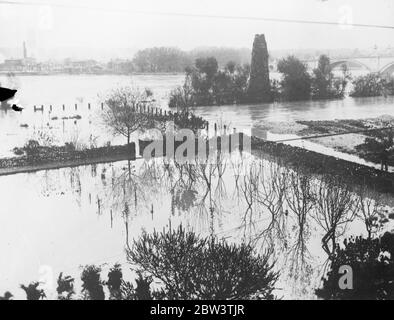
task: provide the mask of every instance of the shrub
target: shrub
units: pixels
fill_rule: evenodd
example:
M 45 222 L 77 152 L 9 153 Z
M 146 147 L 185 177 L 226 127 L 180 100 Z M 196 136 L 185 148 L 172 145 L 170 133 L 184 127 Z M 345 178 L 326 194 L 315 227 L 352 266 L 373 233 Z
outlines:
M 27 300 L 39 300 L 45 298 L 46 296 L 43 290 L 38 288 L 40 284 L 39 282 L 32 282 L 34 283 L 30 283 L 27 287 L 23 285 L 21 285 L 21 289 L 23 289 L 24 290 L 26 294 Z
M 384 95 L 386 91 L 385 89 L 387 84 L 385 80 L 380 77 L 380 75 L 371 73 L 369 75 L 357 77 L 352 83 L 353 85 L 353 89 L 349 96 L 356 97 L 369 97 L 380 96 Z
M 313 70 L 312 85 L 312 99 L 322 99 L 343 98 L 345 93 L 346 86 L 349 78 L 346 73 L 346 69 L 343 70 L 343 79 L 335 79 L 334 75 L 331 70 L 330 59 L 325 55 L 321 55 L 319 59 L 318 67 Z
M 13 297 L 13 295 L 9 292 L 8 291 L 4 293 L 4 296 L 0 296 L 0 301 L 11 300 Z
M 57 286 L 58 299 L 61 300 L 70 300 L 71 298 L 74 294 L 74 280 L 73 278 L 69 276 L 63 277 L 63 273 L 60 273 L 60 274 L 57 281 L 58 287 Z
M 103 288 L 103 282 L 100 275 L 101 271 L 101 268 L 93 265 L 89 265 L 84 267 L 81 277 L 82 283 L 82 293 L 84 293 L 86 298 L 92 300 L 104 300 L 105 296 Z
M 168 299 L 215 299 L 219 300 L 252 299 L 272 299 L 274 286 L 278 275 L 272 271 L 274 265 L 269 263 L 270 253 L 262 256 L 254 254 L 253 248 L 247 244 L 237 245 L 218 241 L 212 238 L 200 238 L 195 233 L 185 231 L 181 226 L 177 229 L 161 233 L 155 232 L 151 235 L 144 233 L 139 240 L 135 241 L 133 247 L 127 252 L 130 263 L 137 265 L 141 271 L 160 281 L 163 285 L 162 294 Z
M 323 281 L 323 287 L 315 291 L 318 297 L 325 299 L 352 300 L 394 300 L 394 235 L 387 233 L 380 239 L 365 239 L 361 237 L 353 238 L 344 241 L 344 248 L 337 247 L 327 276 Z M 346 265 L 351 266 L 353 271 L 353 284 L 354 288 L 351 290 L 341 290 L 338 285 L 341 274 L 339 274 L 339 268 Z
M 282 79 L 281 83 L 283 95 L 285 99 L 291 101 L 304 100 L 308 100 L 311 95 L 311 78 L 308 72 L 306 65 L 294 56 L 290 56 L 285 59 L 280 60 L 278 63 L 278 70 L 282 75 Z
M 33 157 L 38 155 L 40 150 L 40 145 L 38 141 L 34 140 L 29 140 L 25 145 L 23 148 L 23 149 L 28 157 Z
M 13 149 L 13 153 L 18 156 L 21 156 L 25 154 L 25 152 L 23 148 L 20 148 L 16 147 Z

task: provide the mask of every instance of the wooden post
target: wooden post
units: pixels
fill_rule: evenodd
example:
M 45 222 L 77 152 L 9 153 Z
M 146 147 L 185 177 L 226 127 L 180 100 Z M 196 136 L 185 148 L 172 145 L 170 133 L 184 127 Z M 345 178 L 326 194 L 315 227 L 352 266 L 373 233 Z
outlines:
M 75 110 L 77 110 L 77 104 L 75 104 Z
M 36 106 L 34 104 L 34 112 L 36 112 Z
M 50 106 L 50 112 L 51 110 L 51 113 L 53 108 L 51 104 Z
M 65 105 L 63 103 L 62 108 L 64 112 L 65 110 Z
M 89 102 L 88 104 L 88 110 L 92 109 L 91 108 L 91 104 Z

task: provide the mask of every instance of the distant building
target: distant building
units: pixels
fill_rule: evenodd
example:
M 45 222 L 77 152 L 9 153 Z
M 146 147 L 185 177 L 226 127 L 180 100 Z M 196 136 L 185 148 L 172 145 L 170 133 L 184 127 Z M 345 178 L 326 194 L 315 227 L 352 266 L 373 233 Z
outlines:
M 32 72 L 36 71 L 36 69 L 37 63 L 35 59 L 31 57 L 28 57 L 27 47 L 25 42 L 23 42 L 23 58 L 21 59 L 6 59 L 3 64 L 0 64 L 0 71 L 15 72 Z

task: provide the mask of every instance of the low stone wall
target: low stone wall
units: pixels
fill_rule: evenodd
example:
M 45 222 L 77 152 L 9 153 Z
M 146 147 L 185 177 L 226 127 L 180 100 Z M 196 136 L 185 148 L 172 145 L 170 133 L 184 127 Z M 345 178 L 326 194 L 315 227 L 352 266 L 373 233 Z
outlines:
M 78 162 L 84 161 L 84 163 L 88 164 L 90 160 L 95 160 L 101 158 L 109 159 L 114 158 L 119 159 L 119 155 L 126 159 L 134 160 L 136 156 L 135 143 L 128 144 L 130 145 L 112 146 L 89 149 L 78 151 L 80 150 L 71 150 L 66 147 L 39 147 L 35 150 L 34 155 L 6 158 L 0 159 L 0 169 L 18 168 L 27 166 L 31 167 L 36 165 L 41 166 L 46 164 L 61 163 L 73 163 L 73 161 Z

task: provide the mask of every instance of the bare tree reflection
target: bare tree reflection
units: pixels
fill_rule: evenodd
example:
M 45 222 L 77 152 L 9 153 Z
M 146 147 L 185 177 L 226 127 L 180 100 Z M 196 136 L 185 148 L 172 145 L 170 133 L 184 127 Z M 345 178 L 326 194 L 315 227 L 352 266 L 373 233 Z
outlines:
M 285 168 L 274 162 L 261 162 L 260 167 L 260 172 L 257 186 L 255 186 L 256 190 L 256 199 L 268 212 L 270 216 L 268 224 L 258 235 L 256 239 L 272 244 L 278 241 L 287 247 L 285 231 L 286 215 L 284 209 L 285 197 L 287 185 L 286 178 L 287 180 L 287 171 Z
M 371 239 L 373 235 L 377 234 L 382 226 L 379 222 L 380 213 L 382 205 L 381 204 L 381 200 L 382 196 L 364 184 L 356 189 L 356 194 L 358 202 L 359 211 L 358 216 L 363 222 L 365 226 L 368 235 L 368 239 Z
M 288 182 L 287 186 L 286 199 L 290 212 L 295 218 L 295 226 L 296 234 L 294 243 L 290 246 L 288 258 L 290 261 L 290 275 L 305 285 L 310 279 L 311 272 L 309 272 L 310 266 L 309 262 L 310 254 L 307 247 L 307 243 L 310 233 L 309 226 L 312 209 L 314 208 L 315 202 L 314 194 L 312 186 L 312 176 L 306 172 L 302 172 L 299 170 L 289 170 L 287 176 Z
M 338 178 L 329 176 L 321 178 L 321 179 L 317 188 L 316 197 L 316 212 L 314 216 L 314 219 L 321 228 L 326 232 L 322 240 L 322 245 L 325 252 L 331 257 L 337 245 L 337 238 L 344 235 L 348 223 L 354 220 L 357 210 L 357 202 L 348 185 L 344 183 Z

